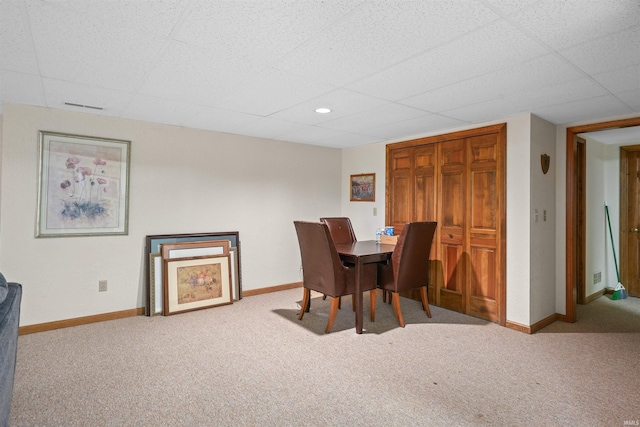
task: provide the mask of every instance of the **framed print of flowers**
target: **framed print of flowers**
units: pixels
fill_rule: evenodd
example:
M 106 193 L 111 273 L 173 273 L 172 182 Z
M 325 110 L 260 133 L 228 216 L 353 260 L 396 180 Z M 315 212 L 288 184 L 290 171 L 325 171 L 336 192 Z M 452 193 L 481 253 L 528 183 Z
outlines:
M 93 235 L 128 235 L 128 201 L 130 141 L 100 138 L 40 131 L 40 155 L 37 224 L 36 237 L 88 236 Z

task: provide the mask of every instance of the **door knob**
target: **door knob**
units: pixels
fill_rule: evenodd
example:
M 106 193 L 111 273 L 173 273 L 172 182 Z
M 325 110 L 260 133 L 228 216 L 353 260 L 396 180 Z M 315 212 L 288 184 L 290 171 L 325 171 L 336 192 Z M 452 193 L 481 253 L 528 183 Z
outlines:
M 630 232 L 635 233 L 636 233 L 640 232 L 640 230 L 637 228 L 631 228 Z

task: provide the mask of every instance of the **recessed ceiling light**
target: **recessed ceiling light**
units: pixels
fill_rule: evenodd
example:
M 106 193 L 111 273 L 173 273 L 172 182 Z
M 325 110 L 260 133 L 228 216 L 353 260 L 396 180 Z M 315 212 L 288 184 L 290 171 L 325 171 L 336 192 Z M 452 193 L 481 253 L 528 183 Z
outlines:
M 326 114 L 331 112 L 331 109 L 325 107 L 321 107 L 316 109 L 315 112 L 321 114 Z

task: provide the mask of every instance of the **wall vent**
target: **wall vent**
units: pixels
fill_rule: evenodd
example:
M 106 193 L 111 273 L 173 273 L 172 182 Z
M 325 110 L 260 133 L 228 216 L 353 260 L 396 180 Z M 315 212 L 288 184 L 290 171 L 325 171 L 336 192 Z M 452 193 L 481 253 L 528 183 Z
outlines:
M 600 283 L 602 279 L 602 275 L 600 271 L 598 271 L 593 274 L 593 284 L 595 284 Z
M 104 107 L 101 107 L 86 105 L 75 103 L 68 102 L 64 102 L 65 105 L 70 106 L 76 107 L 83 108 L 98 110 L 104 110 Z

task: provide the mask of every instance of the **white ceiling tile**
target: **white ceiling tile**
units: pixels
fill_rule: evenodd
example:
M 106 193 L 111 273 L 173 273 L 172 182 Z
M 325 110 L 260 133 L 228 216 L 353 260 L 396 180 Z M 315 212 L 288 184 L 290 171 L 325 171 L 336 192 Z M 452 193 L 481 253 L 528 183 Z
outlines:
M 140 93 L 157 97 L 177 100 L 186 99 L 190 102 L 210 106 L 218 106 L 221 98 L 242 87 L 246 82 L 251 80 L 265 68 L 247 60 L 233 59 L 219 60 L 213 53 L 208 50 L 172 41 L 166 48 L 154 69 L 148 76 L 140 89 Z
M 640 25 L 620 32 L 575 46 L 559 52 L 560 53 L 587 73 L 592 74 L 597 74 L 617 69 L 640 64 Z
M 136 95 L 122 112 L 123 117 L 144 121 L 157 122 L 174 125 L 181 125 L 189 119 L 199 113 L 207 107 L 171 100 L 164 99 L 143 95 Z
M 278 135 L 278 138 L 286 141 L 295 141 L 303 143 L 314 143 L 318 141 L 336 137 L 343 135 L 343 131 L 315 126 L 300 128 L 284 133 Z
M 349 89 L 391 100 L 399 100 L 494 71 L 547 53 L 544 48 L 513 28 L 510 24 L 503 20 L 499 20 L 467 35 L 412 59 L 348 86 Z
M 294 131 L 307 128 L 307 125 L 276 119 L 269 117 L 261 117 L 256 120 L 239 128 L 238 132 L 244 135 L 246 135 L 267 138 L 275 138 L 279 135 L 290 133 Z
M 39 74 L 37 60 L 33 46 L 32 37 L 27 15 L 24 6 L 21 2 L 7 1 L 1 1 L 0 6 L 0 69 L 9 70 L 37 75 Z
M 220 132 L 233 133 L 237 133 L 238 130 L 259 119 L 259 117 L 244 113 L 214 108 L 205 108 L 194 116 L 184 121 L 184 126 L 193 128 L 215 130 Z
M 615 96 L 621 101 L 628 106 L 635 112 L 640 112 L 640 87 L 632 90 L 621 92 L 616 93 Z
M 195 2 L 190 14 L 186 17 L 174 39 L 190 44 L 208 49 L 218 59 L 233 58 L 249 59 L 260 64 L 269 65 L 305 42 L 316 33 L 320 32 L 357 6 L 362 1 L 348 0 L 334 0 L 330 2 L 268 1 L 220 1 L 200 0 Z
M 636 89 L 640 88 L 640 65 L 633 65 L 633 66 L 622 68 L 618 68 L 602 73 L 594 75 L 594 79 L 600 83 L 605 87 L 612 92 L 618 92 Z
M 0 93 L 4 101 L 39 106 L 45 106 L 45 101 L 42 83 L 39 77 L 30 74 L 26 74 L 9 71 L 0 71 Z
M 102 27 L 107 28 L 115 26 L 136 28 L 141 32 L 165 37 L 169 35 L 190 2 L 190 0 L 160 0 L 150 1 L 128 0 L 92 1 L 82 0 L 47 0 L 43 1 L 28 1 L 30 11 L 35 14 L 47 13 L 51 16 L 63 16 L 76 22 L 83 21 L 89 21 L 102 24 Z
M 555 50 L 559 50 L 582 43 L 588 40 L 602 37 L 639 24 L 640 20 L 640 3 L 636 0 L 543 0 L 510 17 L 511 21 L 521 26 Z
M 328 138 L 317 141 L 316 144 L 322 146 L 338 148 L 344 148 L 353 147 L 375 143 L 382 142 L 383 139 L 366 135 L 355 134 L 347 133 L 346 132 L 341 135 Z
M 527 104 L 534 108 L 547 105 L 554 105 L 592 98 L 596 98 L 608 94 L 605 89 L 590 78 L 583 78 L 540 88 L 524 93 L 513 94 L 507 98 L 516 100 L 523 99 L 521 102 L 522 108 L 526 108 Z
M 315 125 L 346 116 L 358 113 L 387 103 L 387 101 L 382 100 L 343 89 L 338 89 L 273 114 L 271 117 L 286 120 Z M 319 114 L 315 112 L 315 108 L 326 107 L 332 109 L 331 113 L 325 114 Z
M 418 137 L 432 131 L 444 128 L 451 128 L 469 123 L 463 121 L 435 114 L 427 115 L 411 119 L 392 123 L 381 126 L 374 127 L 366 131 L 366 133 L 386 140 L 397 139 L 409 136 Z
M 387 103 L 387 104 L 356 114 L 333 120 L 324 123 L 323 126 L 329 128 L 341 130 L 348 132 L 367 134 L 367 130 L 380 126 L 390 124 L 395 122 L 428 115 L 429 113 L 413 108 L 393 103 Z
M 635 127 L 615 128 L 578 134 L 579 136 L 597 141 L 604 144 L 611 144 L 620 145 L 635 144 L 640 142 L 640 126 L 633 126 Z
M 303 102 L 335 89 L 333 86 L 303 78 L 283 71 L 267 68 L 249 81 L 244 82 L 243 87 L 235 91 L 230 95 L 220 99 L 213 104 L 219 107 L 233 110 L 242 111 L 252 114 L 263 116 L 267 116 L 289 107 Z
M 40 78 L 31 74 L 16 73 L 12 71 L 0 71 L 0 92 L 4 101 L 31 105 L 44 105 L 44 92 Z
M 477 1 L 455 2 L 431 1 L 392 1 L 390 2 L 369 2 L 360 7 L 323 33 L 311 39 L 274 66 L 281 69 L 336 85 L 345 85 L 363 76 L 363 70 L 371 74 L 453 39 L 497 18 L 496 14 Z
M 574 122 L 595 119 L 600 117 L 602 108 L 606 108 L 610 112 L 612 116 L 629 114 L 633 112 L 629 107 L 624 104 L 618 99 L 611 95 L 607 95 L 600 97 L 592 98 L 587 101 L 581 100 L 568 103 L 535 109 L 532 112 L 536 115 L 555 124 Z
M 399 101 L 401 103 L 432 112 L 445 111 L 494 99 L 503 98 L 518 93 L 537 89 L 584 77 L 576 69 L 553 53 L 522 63 L 518 63 L 511 67 L 470 79 Z
M 491 120 L 491 117 L 503 117 L 528 112 L 550 106 L 566 104 L 579 100 L 586 102 L 590 99 L 599 97 L 607 94 L 606 90 L 589 78 L 584 78 L 557 85 L 550 86 L 527 92 L 519 93 L 502 98 L 449 110 L 442 113 L 447 116 L 471 122 L 477 122 Z
M 496 10 L 502 16 L 507 16 L 519 11 L 538 2 L 540 0 L 484 0 L 484 2 L 488 4 Z
M 139 26 L 116 25 L 114 22 L 104 21 L 97 16 L 88 16 L 71 13 L 64 7 L 65 3 L 30 2 L 28 5 L 36 51 L 42 76 L 46 77 L 109 88 L 129 91 L 137 89 L 142 79 L 151 68 L 165 40 L 145 31 Z

